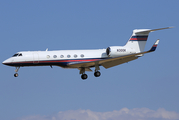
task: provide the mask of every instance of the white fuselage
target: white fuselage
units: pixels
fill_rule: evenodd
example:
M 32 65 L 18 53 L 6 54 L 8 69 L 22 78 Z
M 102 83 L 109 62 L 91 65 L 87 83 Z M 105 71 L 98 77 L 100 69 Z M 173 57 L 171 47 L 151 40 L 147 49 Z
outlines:
M 24 51 L 16 53 L 14 56 L 4 61 L 3 63 L 6 63 L 6 65 L 13 66 L 45 66 L 54 65 L 66 68 L 69 68 L 68 64 L 70 63 L 81 62 L 87 62 L 94 61 L 111 57 L 115 57 L 127 55 L 133 53 L 131 49 L 119 46 L 116 46 L 116 50 L 113 50 L 113 54 L 111 55 L 107 55 L 106 53 L 106 49 L 102 49 L 86 50 L 66 50 L 48 51 Z

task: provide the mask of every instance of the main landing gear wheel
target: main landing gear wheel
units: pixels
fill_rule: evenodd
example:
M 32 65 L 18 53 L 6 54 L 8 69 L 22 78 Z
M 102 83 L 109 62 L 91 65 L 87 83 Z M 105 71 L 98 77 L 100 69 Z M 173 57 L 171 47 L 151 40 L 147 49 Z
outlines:
M 82 74 L 81 77 L 83 80 L 87 79 L 88 78 L 87 74 Z
M 18 77 L 18 73 L 16 73 L 15 72 L 14 77 Z
M 95 77 L 98 77 L 102 74 L 98 71 L 96 71 L 94 74 Z

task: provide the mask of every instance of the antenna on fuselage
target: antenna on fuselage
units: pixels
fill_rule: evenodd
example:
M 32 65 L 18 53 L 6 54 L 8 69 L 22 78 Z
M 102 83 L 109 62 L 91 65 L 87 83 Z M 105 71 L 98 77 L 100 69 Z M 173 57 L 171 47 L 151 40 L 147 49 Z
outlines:
M 48 48 L 45 50 L 48 51 Z

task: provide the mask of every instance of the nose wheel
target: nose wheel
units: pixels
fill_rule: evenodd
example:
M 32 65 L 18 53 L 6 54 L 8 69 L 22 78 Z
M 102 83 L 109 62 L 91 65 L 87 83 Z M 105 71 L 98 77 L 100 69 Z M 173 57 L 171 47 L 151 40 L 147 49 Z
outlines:
M 16 73 L 15 72 L 14 77 L 18 77 L 18 73 Z

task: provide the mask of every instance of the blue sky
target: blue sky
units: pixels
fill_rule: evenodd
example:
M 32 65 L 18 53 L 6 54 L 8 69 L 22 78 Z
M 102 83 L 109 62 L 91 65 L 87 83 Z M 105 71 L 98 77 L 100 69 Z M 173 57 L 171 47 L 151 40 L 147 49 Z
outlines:
M 144 1 L 140 0 L 130 1 L 115 1 L 102 0 L 96 1 L 92 0 L 88 1 L 49 1 L 45 0 L 31 1 L 0 1 L 0 51 L 1 55 L 0 60 L 2 62 L 14 54 L 19 51 L 29 51 L 46 50 L 47 47 L 50 50 L 96 49 L 119 45 L 120 46 L 124 45 L 130 37 L 133 29 L 152 29 L 173 26 L 176 28 L 153 32 L 149 35 L 145 50 L 149 49 L 157 39 L 161 39 L 156 52 L 148 54 L 137 60 L 108 69 L 101 67 L 101 75 L 98 79 L 93 76 L 93 72 L 88 72 L 88 80 L 82 81 L 78 69 L 63 69 L 59 67 L 53 67 L 53 70 L 49 67 L 28 67 L 20 68 L 19 73 L 19 77 L 15 78 L 13 76 L 15 68 L 6 66 L 1 64 L 0 67 L 0 119 L 3 120 L 52 120 L 52 118 L 61 119 L 83 119 L 92 118 L 80 114 L 75 118 L 74 114 L 79 113 L 90 113 L 94 116 L 100 119 L 98 112 L 103 116 L 106 112 L 110 112 L 111 118 L 105 119 L 121 119 L 130 118 L 131 120 L 140 119 L 142 114 L 144 120 L 156 119 L 158 120 L 175 119 L 179 119 L 179 98 L 178 94 L 179 90 L 179 65 L 178 48 L 179 18 L 178 14 L 179 8 L 179 1 L 176 0 L 168 1 L 159 0 L 155 1 Z M 61 117 L 62 115 L 73 116 L 74 118 Z M 119 114 L 115 115 L 112 113 L 117 110 Z M 142 113 L 146 110 L 149 115 Z

